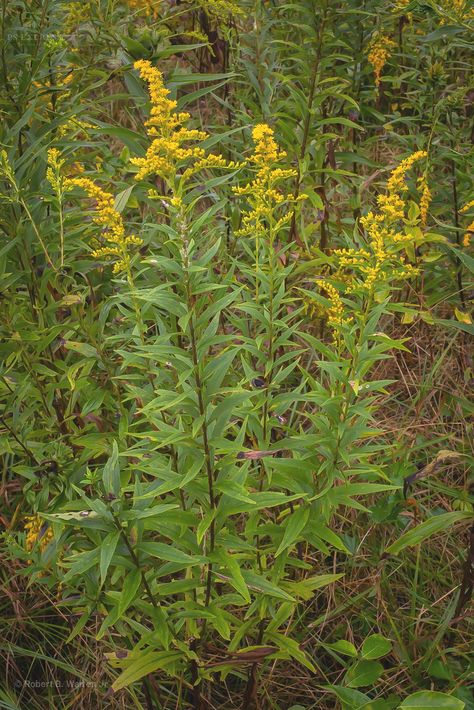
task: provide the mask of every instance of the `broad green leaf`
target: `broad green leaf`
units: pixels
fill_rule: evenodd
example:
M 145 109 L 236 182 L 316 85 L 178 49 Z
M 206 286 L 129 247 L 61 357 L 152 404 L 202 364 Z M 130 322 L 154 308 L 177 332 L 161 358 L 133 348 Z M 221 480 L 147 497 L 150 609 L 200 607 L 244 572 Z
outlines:
M 353 688 L 357 688 L 372 685 L 378 680 L 383 671 L 383 667 L 378 661 L 361 660 L 354 664 L 347 672 L 344 681 L 347 686 Z
M 463 710 L 465 706 L 464 702 L 450 695 L 441 692 L 433 691 L 418 691 L 406 698 L 398 707 L 406 709 L 416 708 L 418 710 L 433 710 L 437 709 L 450 710 Z
M 325 689 L 335 694 L 342 704 L 345 710 L 358 710 L 368 703 L 370 701 L 370 697 L 355 689 L 347 688 L 343 686 L 330 685 L 328 686 L 324 686 Z
M 66 641 L 67 644 L 74 639 L 81 631 L 83 629 L 90 618 L 91 614 L 91 609 L 87 609 L 80 617 L 74 626 L 71 632 Z
M 362 658 L 368 660 L 378 659 L 388 654 L 391 650 L 392 645 L 390 640 L 379 634 L 373 634 L 365 639 L 362 646 L 361 653 Z
M 357 650 L 354 645 L 350 642 L 345 640 L 340 640 L 336 642 L 329 644 L 324 644 L 325 648 L 329 648 L 342 655 L 353 657 L 357 657 Z
M 75 555 L 73 563 L 63 579 L 64 582 L 67 582 L 75 576 L 84 573 L 96 564 L 99 558 L 99 549 L 94 549 L 78 554 L 80 555 Z
M 228 571 L 231 578 L 229 582 L 244 599 L 249 604 L 251 603 L 251 599 L 249 591 L 237 559 L 224 549 L 219 550 L 220 559 L 224 566 Z
M 336 574 L 332 574 L 318 575 L 297 581 L 283 581 L 280 583 L 283 588 L 298 597 L 309 600 L 314 596 L 314 591 L 324 587 L 336 581 L 344 576 L 343 572 Z
M 248 587 L 258 592 L 280 599 L 287 601 L 296 601 L 293 597 L 261 576 L 248 571 L 242 571 L 242 575 Z
M 314 673 L 316 669 L 310 659 L 308 654 L 304 652 L 296 640 L 277 632 L 270 632 L 265 635 L 268 639 L 277 644 L 281 651 L 286 653 Z

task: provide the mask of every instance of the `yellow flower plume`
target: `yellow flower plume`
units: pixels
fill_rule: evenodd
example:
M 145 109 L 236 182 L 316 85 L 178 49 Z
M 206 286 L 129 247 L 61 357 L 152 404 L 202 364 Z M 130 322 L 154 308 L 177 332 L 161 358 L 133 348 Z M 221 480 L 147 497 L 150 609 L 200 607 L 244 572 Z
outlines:
M 182 125 L 189 121 L 191 114 L 184 112 L 177 112 L 177 102 L 168 98 L 170 92 L 164 85 L 162 73 L 147 60 L 138 60 L 134 66 L 139 72 L 141 78 L 147 82 L 152 106 L 149 120 L 145 123 L 148 135 L 153 139 L 144 158 L 134 158 L 130 161 L 138 167 L 137 180 L 143 179 L 150 175 L 157 175 L 170 179 L 176 172 L 178 164 L 191 158 L 202 159 L 205 155 L 204 149 L 198 146 L 189 146 L 190 142 L 200 141 L 206 138 L 206 133 L 199 130 L 189 129 Z
M 68 188 L 78 187 L 85 191 L 89 198 L 95 200 L 95 215 L 93 219 L 94 223 L 102 227 L 102 237 L 108 242 L 110 246 L 101 246 L 92 251 L 92 256 L 99 259 L 105 258 L 114 262 L 113 272 L 117 273 L 124 270 L 128 270 L 131 256 L 130 247 L 142 244 L 142 239 L 134 235 L 126 235 L 123 220 L 120 213 L 115 208 L 113 195 L 105 191 L 90 179 L 86 177 L 68 178 L 66 184 Z
M 40 550 L 42 553 L 49 543 L 53 538 L 53 533 L 51 528 L 42 519 L 38 514 L 31 516 L 26 516 L 24 527 L 26 534 L 25 546 L 27 551 L 31 551 L 38 541 Z
M 170 181 L 179 174 L 178 170 L 182 164 L 188 165 L 180 177 L 186 180 L 197 171 L 207 168 L 216 168 L 237 169 L 244 164 L 226 160 L 221 155 L 207 154 L 201 146 L 195 144 L 207 138 L 207 134 L 200 130 L 187 128 L 186 125 L 191 117 L 188 112 L 177 112 L 177 102 L 169 98 L 170 92 L 164 84 L 162 73 L 147 60 L 138 60 L 134 66 L 139 72 L 141 78 L 147 82 L 151 104 L 150 118 L 146 121 L 147 133 L 153 139 L 144 158 L 134 158 L 130 161 L 139 168 L 135 177 L 138 181 L 154 174 Z
M 472 238 L 474 234 L 474 221 L 471 222 L 466 229 L 464 234 L 462 243 L 464 247 L 468 247 Z M 465 213 L 469 211 L 474 205 L 474 199 L 468 202 L 460 211 L 461 213 Z
M 381 81 L 381 75 L 383 68 L 391 55 L 391 50 L 396 44 L 391 38 L 384 34 L 381 34 L 374 38 L 369 45 L 367 58 L 373 68 L 376 88 L 379 88 Z
M 274 131 L 266 124 L 258 124 L 253 128 L 252 135 L 255 145 L 254 151 L 248 161 L 257 168 L 256 177 L 245 186 L 232 188 L 235 195 L 246 195 L 251 209 L 243 213 L 241 229 L 236 232 L 237 236 L 261 236 L 269 232 L 274 235 L 291 220 L 291 210 L 277 219 L 276 210 L 280 205 L 306 199 L 306 195 L 302 194 L 295 200 L 292 194 L 282 192 L 277 186 L 282 180 L 296 177 L 296 171 L 292 169 L 286 169 L 274 166 L 278 161 L 286 156 L 285 152 L 280 149 L 274 137 Z

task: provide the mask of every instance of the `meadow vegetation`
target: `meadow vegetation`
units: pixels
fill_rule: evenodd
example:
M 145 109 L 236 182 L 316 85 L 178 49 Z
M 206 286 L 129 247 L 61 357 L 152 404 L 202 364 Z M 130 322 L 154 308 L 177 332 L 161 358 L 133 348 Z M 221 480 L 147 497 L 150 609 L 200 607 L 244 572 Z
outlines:
M 474 563 L 472 476 L 472 285 L 474 88 L 473 55 L 474 8 L 470 0 L 81 0 L 2 0 L 0 11 L 0 273 L 0 458 L 1 462 L 0 709 L 112 708 L 300 710 L 306 708 L 349 710 L 427 709 L 474 710 L 471 603 Z

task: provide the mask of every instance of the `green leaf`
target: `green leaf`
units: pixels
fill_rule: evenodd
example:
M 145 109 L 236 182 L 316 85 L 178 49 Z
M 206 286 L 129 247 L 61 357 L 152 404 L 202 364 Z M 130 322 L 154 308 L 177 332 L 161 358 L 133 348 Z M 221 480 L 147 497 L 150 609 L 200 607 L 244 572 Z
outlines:
M 223 548 L 219 550 L 217 555 L 220 562 L 228 572 L 231 578 L 229 582 L 244 599 L 249 605 L 251 602 L 250 594 L 239 564 L 236 558 L 229 553 Z
M 119 455 L 117 442 L 114 439 L 112 446 L 112 453 L 104 467 L 102 479 L 106 494 L 111 494 L 116 498 L 120 497 L 121 483 L 120 478 Z
M 385 553 L 396 555 L 404 549 L 422 542 L 432 535 L 447 529 L 456 522 L 473 518 L 473 512 L 454 511 L 434 516 L 402 535 L 397 541 L 393 543 L 386 549 Z
M 67 644 L 74 639 L 80 632 L 83 629 L 90 618 L 91 614 L 91 609 L 88 608 L 80 617 L 74 626 L 71 632 L 66 641 Z
M 104 539 L 100 548 L 100 567 L 101 585 L 104 583 L 110 563 L 113 557 L 120 536 L 120 532 L 110 532 Z
M 356 658 L 357 656 L 357 650 L 354 645 L 350 642 L 345 640 L 340 640 L 336 642 L 329 644 L 324 644 L 324 648 L 329 648 L 340 654 Z
M 264 594 L 287 601 L 295 601 L 295 599 L 283 590 L 273 584 L 263 577 L 248 571 L 242 571 L 243 577 L 248 587 Z
M 370 697 L 359 691 L 341 686 L 330 685 L 328 686 L 324 686 L 325 689 L 335 694 L 342 703 L 345 710 L 358 710 L 370 701 Z
M 317 671 L 308 655 L 304 652 L 296 640 L 277 632 L 267 632 L 266 637 L 273 642 L 275 642 L 283 653 L 288 655 L 296 660 L 314 673 Z
M 275 554 L 275 557 L 279 556 L 282 552 L 292 545 L 297 539 L 300 534 L 305 527 L 309 517 L 310 509 L 309 507 L 304 507 L 302 504 L 295 513 L 291 515 L 287 521 L 283 537 L 281 542 Z
M 99 557 L 99 549 L 93 549 L 74 556 L 74 562 L 64 577 L 62 581 L 67 582 L 75 576 L 85 572 L 95 565 Z
M 98 358 L 98 353 L 95 347 L 91 346 L 90 344 L 78 342 L 70 341 L 65 341 L 63 345 L 64 348 L 78 353 L 86 357 Z
M 465 706 L 464 702 L 452 696 L 436 691 L 418 691 L 406 698 L 399 706 L 401 708 L 415 708 L 418 710 L 433 710 L 437 708 L 441 708 L 445 710 L 462 710 Z
M 207 560 L 202 557 L 193 557 L 175 547 L 163 543 L 153 542 L 142 542 L 138 547 L 139 550 L 148 554 L 153 557 L 172 562 L 189 566 L 201 564 Z
M 122 588 L 118 610 L 120 616 L 122 615 L 133 601 L 140 586 L 141 580 L 141 575 L 140 570 L 136 569 L 128 573 L 126 577 Z
M 314 596 L 314 591 L 333 583 L 345 575 L 342 573 L 332 574 L 316 575 L 308 578 L 293 582 L 285 581 L 281 583 L 282 587 L 296 596 L 308 600 Z
M 361 653 L 362 658 L 368 660 L 378 659 L 388 654 L 391 650 L 392 645 L 390 640 L 379 634 L 373 634 L 365 639 L 362 646 Z
M 384 670 L 382 665 L 378 661 L 361 660 L 353 665 L 347 672 L 345 678 L 345 682 L 348 687 L 357 688 L 372 685 L 376 682 Z
M 147 675 L 159 669 L 165 670 L 181 659 L 183 654 L 179 651 L 147 651 L 134 660 L 130 664 L 118 677 L 111 686 L 115 692 L 128 686 Z

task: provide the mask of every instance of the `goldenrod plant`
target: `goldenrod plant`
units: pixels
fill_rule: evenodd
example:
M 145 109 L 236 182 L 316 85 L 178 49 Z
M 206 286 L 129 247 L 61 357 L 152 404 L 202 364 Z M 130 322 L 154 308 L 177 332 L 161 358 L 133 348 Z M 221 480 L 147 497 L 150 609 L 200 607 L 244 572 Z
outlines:
M 73 3 L 16 0 L 3 5 L 1 34 L 0 265 L 2 276 L 0 320 L 0 427 L 2 559 L 0 602 L 0 706 L 22 707 L 269 710 L 440 707 L 469 710 L 472 704 L 469 609 L 473 546 L 469 467 L 472 462 L 472 406 L 469 401 L 472 261 L 471 13 L 469 3 L 299 0 L 193 2 L 120 0 Z

